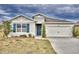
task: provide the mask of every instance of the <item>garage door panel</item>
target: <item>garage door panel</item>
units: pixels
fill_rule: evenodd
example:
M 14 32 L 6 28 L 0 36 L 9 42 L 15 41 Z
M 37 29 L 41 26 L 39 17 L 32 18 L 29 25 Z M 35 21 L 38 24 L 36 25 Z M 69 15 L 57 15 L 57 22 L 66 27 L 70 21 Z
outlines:
M 49 36 L 56 37 L 71 37 L 72 35 L 72 27 L 64 26 L 66 27 L 62 26 L 47 26 L 46 29 L 46 33 L 49 38 Z

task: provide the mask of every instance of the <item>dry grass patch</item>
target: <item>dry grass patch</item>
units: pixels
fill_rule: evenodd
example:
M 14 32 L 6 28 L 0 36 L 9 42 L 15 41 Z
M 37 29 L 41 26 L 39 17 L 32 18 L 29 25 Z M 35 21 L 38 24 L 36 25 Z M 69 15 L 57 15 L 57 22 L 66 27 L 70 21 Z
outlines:
M 3 40 L 5 39 L 0 40 L 0 53 L 10 53 L 14 54 L 15 53 L 20 54 L 24 53 L 22 54 L 27 53 L 32 54 L 30 53 L 34 54 L 39 53 L 37 54 L 43 53 L 41 54 L 48 53 L 55 53 L 55 52 L 50 43 L 48 40 L 37 40 L 33 38 L 9 38 L 7 39 Z

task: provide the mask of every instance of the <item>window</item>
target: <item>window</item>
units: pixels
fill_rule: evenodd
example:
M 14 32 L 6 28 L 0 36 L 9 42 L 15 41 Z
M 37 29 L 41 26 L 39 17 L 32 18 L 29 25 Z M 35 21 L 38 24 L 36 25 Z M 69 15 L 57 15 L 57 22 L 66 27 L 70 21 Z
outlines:
M 21 32 L 21 24 L 17 24 L 17 32 Z
M 22 32 L 27 32 L 27 24 L 22 24 Z
M 27 26 L 27 24 L 22 24 L 22 28 L 26 28 Z
M 29 32 L 29 24 L 22 24 L 22 32 Z
M 17 32 L 15 31 L 20 32 L 29 32 L 29 24 L 13 24 L 13 32 Z
M 17 28 L 21 28 L 21 24 L 17 24 Z

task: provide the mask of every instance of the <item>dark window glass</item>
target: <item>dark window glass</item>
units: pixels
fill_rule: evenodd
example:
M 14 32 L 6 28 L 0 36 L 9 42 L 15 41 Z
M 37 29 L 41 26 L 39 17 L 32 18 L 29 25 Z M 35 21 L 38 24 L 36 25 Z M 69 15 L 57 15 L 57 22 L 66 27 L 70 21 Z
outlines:
M 21 28 L 21 24 L 17 24 L 17 28 Z
M 26 28 L 27 26 L 27 24 L 22 24 L 22 28 Z
M 22 32 L 29 32 L 29 24 L 22 24 Z
M 17 32 L 21 32 L 21 24 L 17 24 Z

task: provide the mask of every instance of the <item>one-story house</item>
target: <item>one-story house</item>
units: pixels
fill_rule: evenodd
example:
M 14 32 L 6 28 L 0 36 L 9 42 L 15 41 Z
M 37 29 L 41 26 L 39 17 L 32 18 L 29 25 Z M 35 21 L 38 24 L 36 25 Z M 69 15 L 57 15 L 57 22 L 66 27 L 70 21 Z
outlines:
M 31 18 L 25 17 L 27 16 L 21 15 L 17 16 L 12 19 L 11 20 L 11 25 L 10 23 L 12 31 L 13 32 L 10 32 L 8 36 L 10 37 L 13 36 L 27 35 L 30 33 L 31 34 L 35 36 L 36 37 L 41 37 L 41 33 L 42 23 L 45 22 L 46 38 L 47 37 L 73 37 L 73 34 L 72 34 L 74 23 L 69 21 L 64 20 L 60 20 L 48 17 L 42 14 L 37 14 L 35 15 Z

